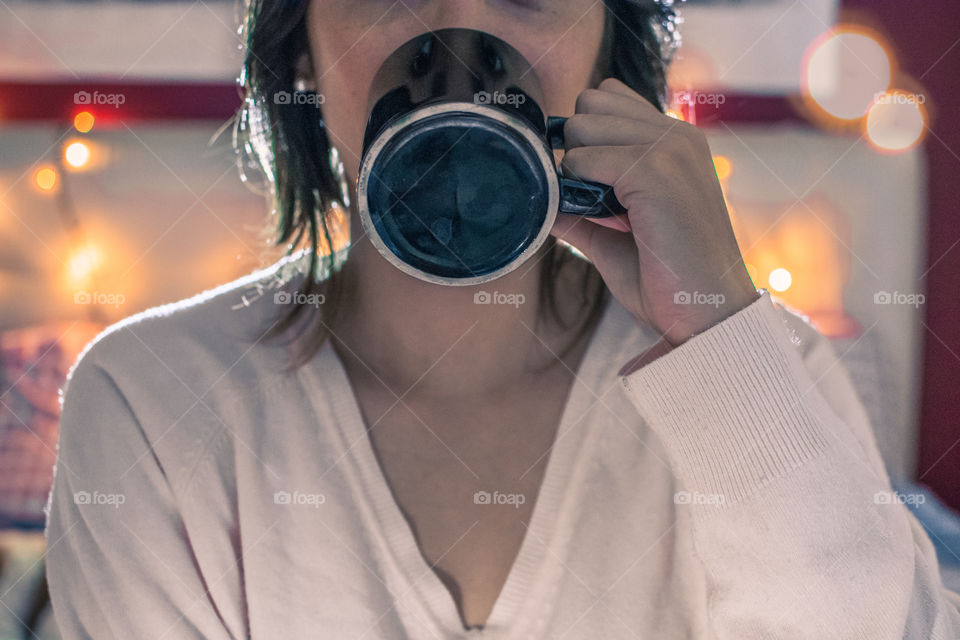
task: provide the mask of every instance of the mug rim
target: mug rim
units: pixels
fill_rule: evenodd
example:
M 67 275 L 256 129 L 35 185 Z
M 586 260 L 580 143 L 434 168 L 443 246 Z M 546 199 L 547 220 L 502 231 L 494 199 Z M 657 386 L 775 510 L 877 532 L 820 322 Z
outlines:
M 529 124 L 507 112 L 494 106 L 461 101 L 443 101 L 417 108 L 398 117 L 381 131 L 371 143 L 361 163 L 357 184 L 357 206 L 364 231 L 381 255 L 400 270 L 423 281 L 450 286 L 472 286 L 492 281 L 512 272 L 531 258 L 547 240 L 558 213 L 560 197 L 560 185 L 552 152 Z M 370 215 L 367 192 L 372 167 L 389 141 L 401 130 L 425 119 L 442 114 L 461 112 L 489 117 L 511 128 L 529 143 L 544 170 L 548 188 L 547 209 L 544 223 L 534 240 L 519 254 L 507 264 L 487 274 L 463 278 L 431 274 L 406 262 L 393 253 L 380 236 Z

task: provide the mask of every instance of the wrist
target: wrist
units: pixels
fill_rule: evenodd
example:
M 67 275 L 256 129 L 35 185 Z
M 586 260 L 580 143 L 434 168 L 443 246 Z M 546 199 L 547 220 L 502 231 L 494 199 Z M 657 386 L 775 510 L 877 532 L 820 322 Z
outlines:
M 674 348 L 678 347 L 690 339 L 706 331 L 754 303 L 761 297 L 763 289 L 756 289 L 721 305 L 717 306 L 715 310 L 684 324 L 673 328 L 663 334 L 663 338 Z

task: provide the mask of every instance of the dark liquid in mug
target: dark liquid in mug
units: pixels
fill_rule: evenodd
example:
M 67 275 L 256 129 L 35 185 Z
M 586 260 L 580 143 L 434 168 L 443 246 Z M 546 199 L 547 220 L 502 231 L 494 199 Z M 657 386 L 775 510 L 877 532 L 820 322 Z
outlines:
M 395 254 L 404 255 L 413 266 L 440 276 L 465 277 L 485 275 L 512 261 L 540 232 L 546 216 L 548 190 L 542 172 L 535 171 L 537 161 L 530 149 L 511 131 L 472 126 L 461 121 L 453 124 L 428 124 L 415 135 L 405 135 L 382 154 L 371 172 L 368 188 L 368 200 L 372 220 L 383 240 Z

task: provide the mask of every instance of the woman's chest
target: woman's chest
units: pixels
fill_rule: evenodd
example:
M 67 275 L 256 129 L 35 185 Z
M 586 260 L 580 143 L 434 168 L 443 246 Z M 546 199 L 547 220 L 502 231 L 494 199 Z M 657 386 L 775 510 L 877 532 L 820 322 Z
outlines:
M 486 621 L 491 602 L 497 604 L 499 624 L 521 618 L 524 625 L 543 616 L 555 635 L 602 630 L 606 637 L 688 637 L 687 626 L 702 614 L 693 553 L 685 542 L 687 527 L 674 522 L 674 488 L 661 446 L 647 438 L 625 404 L 611 394 L 576 406 L 559 436 L 524 413 L 492 408 L 453 411 L 407 402 L 405 411 L 369 416 L 370 435 L 340 410 L 341 424 L 320 420 L 313 436 L 263 439 L 242 434 L 245 446 L 225 435 L 224 452 L 234 443 L 237 485 L 213 505 L 203 499 L 202 520 L 220 512 L 215 505 L 239 503 L 238 512 L 221 514 L 229 539 L 203 535 L 202 559 L 225 554 L 222 562 L 207 567 L 211 576 L 227 575 L 217 586 L 218 598 L 246 602 L 252 626 L 268 637 L 281 618 L 285 629 L 304 631 L 302 624 L 333 623 L 342 637 L 401 637 L 399 623 L 410 633 L 430 620 L 427 610 L 448 621 L 460 613 L 469 622 Z M 406 563 L 407 540 L 395 535 L 394 520 L 375 489 L 386 477 L 393 486 L 397 505 L 409 513 L 424 552 L 424 563 Z M 564 505 L 554 518 L 533 517 L 533 507 L 550 457 L 561 464 L 549 470 Z M 453 577 L 445 582 L 453 599 L 430 587 L 430 566 Z M 497 602 L 510 567 L 534 567 L 523 581 L 513 575 L 506 591 L 511 597 Z M 442 427 L 446 421 L 459 420 L 478 437 L 461 439 Z M 382 450 L 383 478 L 369 475 L 375 441 Z M 307 418 L 276 414 L 273 424 L 311 423 Z M 235 566 L 240 593 L 219 593 L 233 583 L 228 567 Z M 513 564 L 525 536 L 532 548 L 525 548 L 527 563 Z M 299 500 L 305 494 L 323 494 L 322 503 Z M 204 473 L 204 496 L 212 491 Z M 529 413 L 548 411 L 546 404 Z
M 567 389 L 560 387 L 531 389 L 494 401 L 476 402 L 466 406 L 416 404 L 396 402 L 389 406 L 378 405 L 376 398 L 360 404 L 370 426 L 369 437 L 382 472 L 396 502 L 407 521 L 424 558 L 450 592 L 466 624 L 480 625 L 486 620 L 514 564 L 526 536 L 558 428 Z

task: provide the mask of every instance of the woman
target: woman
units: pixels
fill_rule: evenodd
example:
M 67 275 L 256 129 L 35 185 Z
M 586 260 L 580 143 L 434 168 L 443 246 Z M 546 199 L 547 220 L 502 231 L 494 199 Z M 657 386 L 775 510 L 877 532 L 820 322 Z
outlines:
M 751 284 L 737 247 L 706 141 L 697 128 L 663 115 L 664 72 L 674 41 L 672 9 L 654 2 L 574 0 L 249 2 L 247 6 L 246 106 L 241 116 L 241 142 L 267 172 L 280 221 L 280 242 L 314 249 L 202 296 L 133 317 L 106 331 L 76 363 L 64 396 L 59 457 L 48 517 L 48 577 L 56 616 L 65 638 L 553 638 L 960 638 L 960 598 L 941 587 L 933 546 L 900 502 L 883 499 L 890 486 L 863 408 L 823 336 Z M 334 212 L 356 201 L 326 165 L 328 144 L 338 149 L 345 185 L 355 185 L 372 76 L 392 50 L 419 34 L 450 27 L 484 30 L 512 44 L 537 67 L 549 114 L 573 114 L 565 126 L 564 172 L 613 186 L 628 215 L 600 224 L 560 215 L 551 242 L 527 265 L 484 287 L 442 287 L 410 278 L 379 257 L 350 209 L 351 248 L 345 262 L 332 252 Z M 280 104 L 271 97 L 296 90 L 316 91 L 323 106 Z M 518 303 L 475 305 L 475 295 L 492 288 Z

